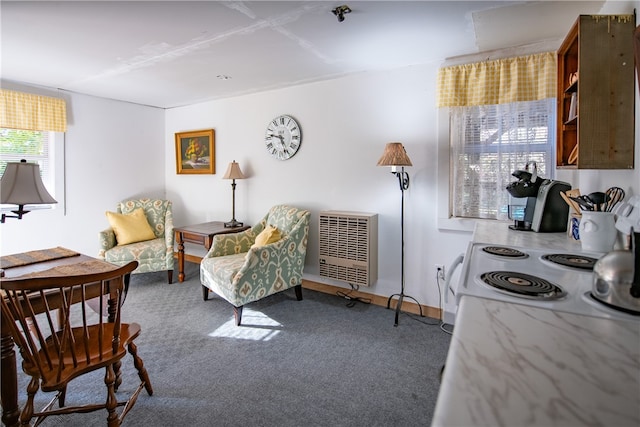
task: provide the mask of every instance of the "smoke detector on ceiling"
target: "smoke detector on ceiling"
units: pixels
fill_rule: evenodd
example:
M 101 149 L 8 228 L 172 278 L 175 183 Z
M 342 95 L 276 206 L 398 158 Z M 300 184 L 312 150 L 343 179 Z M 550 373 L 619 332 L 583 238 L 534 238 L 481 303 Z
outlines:
M 348 5 L 343 5 L 337 7 L 331 11 L 337 18 L 339 22 L 343 22 L 345 18 L 344 15 L 350 13 L 352 11 Z

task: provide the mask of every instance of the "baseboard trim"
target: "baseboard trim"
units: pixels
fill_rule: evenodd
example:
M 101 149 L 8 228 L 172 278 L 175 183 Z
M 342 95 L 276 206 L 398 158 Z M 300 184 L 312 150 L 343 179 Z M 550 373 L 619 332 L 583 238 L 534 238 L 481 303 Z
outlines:
M 325 284 L 303 279 L 302 284 L 303 288 L 334 295 L 339 291 L 344 293 L 348 293 L 355 298 L 358 297 L 369 300 L 373 304 L 378 306 L 387 307 L 388 297 L 347 289 L 341 287 Z M 420 313 L 420 307 L 414 302 L 404 299 L 402 304 L 401 311 L 419 315 Z M 440 319 L 441 313 L 440 309 L 428 306 L 422 306 L 422 314 L 427 317 L 435 319 Z M 390 309 L 395 310 L 398 301 L 397 297 L 391 300 Z
M 325 284 L 303 279 L 302 284 L 303 288 L 334 295 L 338 292 L 348 293 L 352 296 L 370 300 L 372 304 L 387 308 L 388 297 L 347 289 L 337 286 Z M 415 302 L 404 299 L 402 304 L 401 311 L 418 315 L 420 314 L 420 307 Z M 430 306 L 422 306 L 422 314 L 427 317 L 435 319 L 441 319 L 441 310 Z M 200 263 L 203 258 L 195 255 L 184 254 L 184 261 L 195 263 Z M 391 301 L 390 308 L 395 310 L 398 300 L 396 297 Z M 174 254 L 177 259 L 177 253 L 174 253 Z

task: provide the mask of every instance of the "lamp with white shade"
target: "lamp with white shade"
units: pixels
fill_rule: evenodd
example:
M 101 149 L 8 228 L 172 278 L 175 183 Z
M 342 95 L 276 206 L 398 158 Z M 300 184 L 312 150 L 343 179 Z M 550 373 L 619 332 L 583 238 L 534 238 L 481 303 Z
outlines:
M 39 165 L 35 163 L 28 163 L 24 159 L 19 162 L 7 163 L 5 171 L 0 180 L 0 204 L 7 205 L 18 205 L 18 209 L 10 211 L 16 215 L 2 214 L 0 222 L 4 223 L 6 218 L 13 218 L 22 219 L 23 215 L 31 211 L 23 209 L 28 205 L 53 204 L 57 202 L 47 191 L 41 179 Z

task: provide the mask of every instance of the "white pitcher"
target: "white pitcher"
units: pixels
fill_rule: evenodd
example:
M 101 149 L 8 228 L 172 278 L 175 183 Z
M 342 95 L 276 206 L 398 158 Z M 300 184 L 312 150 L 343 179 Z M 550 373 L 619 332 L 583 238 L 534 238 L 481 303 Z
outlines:
M 615 220 L 613 212 L 592 211 L 583 211 L 579 227 L 579 233 L 582 249 L 586 251 L 601 252 L 609 252 L 613 250 L 617 235 L 617 231 L 615 227 Z

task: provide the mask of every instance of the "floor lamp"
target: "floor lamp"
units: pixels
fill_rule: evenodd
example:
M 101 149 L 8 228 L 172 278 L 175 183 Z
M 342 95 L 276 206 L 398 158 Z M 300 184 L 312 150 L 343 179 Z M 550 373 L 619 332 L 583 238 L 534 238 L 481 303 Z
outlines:
M 243 226 L 243 223 L 236 220 L 235 215 L 235 190 L 236 186 L 235 179 L 244 179 L 245 177 L 240 168 L 238 163 L 234 160 L 228 165 L 228 169 L 222 179 L 232 179 L 232 220 L 228 222 L 224 223 L 224 226 L 230 228 Z
M 409 187 L 409 175 L 404 169 L 405 166 L 413 166 L 402 144 L 398 142 L 392 142 L 386 144 L 384 152 L 377 164 L 379 166 L 391 166 L 391 173 L 395 175 L 398 179 L 401 192 L 401 292 L 390 296 L 387 302 L 387 309 L 389 309 L 393 298 L 398 296 L 398 300 L 395 311 L 395 322 L 394 326 L 398 326 L 398 320 L 404 298 L 409 298 L 413 300 L 417 303 L 420 310 L 420 316 L 422 316 L 422 310 L 421 306 L 416 299 L 404 293 L 405 284 L 404 259 L 404 193 Z M 400 166 L 400 172 L 396 169 Z

